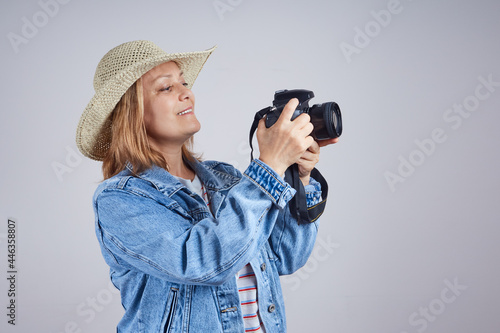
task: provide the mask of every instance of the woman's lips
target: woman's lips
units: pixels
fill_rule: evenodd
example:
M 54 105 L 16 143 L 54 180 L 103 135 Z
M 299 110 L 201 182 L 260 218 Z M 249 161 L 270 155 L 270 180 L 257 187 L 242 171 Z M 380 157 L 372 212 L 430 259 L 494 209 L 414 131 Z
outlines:
M 193 112 L 192 107 L 190 107 L 176 114 L 181 116 L 192 112 Z

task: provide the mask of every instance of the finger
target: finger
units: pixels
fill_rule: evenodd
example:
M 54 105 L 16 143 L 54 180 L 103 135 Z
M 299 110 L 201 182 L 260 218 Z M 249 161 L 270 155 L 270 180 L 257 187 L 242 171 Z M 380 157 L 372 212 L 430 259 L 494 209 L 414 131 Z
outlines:
M 299 159 L 296 163 L 298 166 L 300 170 L 300 171 L 305 172 L 303 171 L 309 172 L 313 169 L 315 165 L 312 161 L 308 161 L 301 159 Z
M 317 162 L 313 161 L 305 160 L 301 158 L 295 163 L 297 164 L 299 168 L 299 172 L 303 173 L 307 173 L 309 172 L 315 167 L 316 163 Z
M 304 160 L 305 161 L 313 161 L 317 162 L 319 159 L 319 153 L 312 152 L 312 151 L 308 149 L 301 155 L 300 159 Z
M 299 103 L 299 100 L 296 98 L 292 98 L 285 106 L 280 116 L 278 121 L 290 121 L 294 112 L 297 107 Z
M 315 154 L 319 154 L 320 150 L 320 147 L 317 141 L 314 141 L 310 147 L 308 148 L 308 152 L 309 151 Z
M 314 129 L 314 127 L 312 123 L 308 122 L 303 125 L 299 124 L 297 124 L 298 129 L 299 127 L 299 132 L 305 137 L 310 135 Z
M 304 163 L 309 163 L 313 162 L 317 159 L 317 155 L 314 154 L 308 151 L 306 151 L 299 159 L 299 161 L 302 161 Z
M 300 113 L 293 121 L 293 125 L 296 126 L 297 126 L 297 128 L 303 128 L 306 126 L 310 126 L 307 124 L 312 124 L 310 121 L 310 116 L 306 113 Z
M 328 145 L 337 143 L 339 140 L 339 138 L 333 138 L 335 139 L 318 140 L 317 142 L 319 146 L 319 147 L 323 147 Z
M 294 136 L 303 138 L 309 136 L 311 136 L 310 135 L 314 129 L 314 128 L 313 124 L 309 122 L 302 124 L 300 122 L 296 122 L 297 119 L 292 122 L 291 128 L 292 127 L 295 134 Z
M 305 139 L 306 146 L 304 147 L 310 147 L 313 143 L 315 141 L 313 137 L 311 136 L 307 136 Z M 308 148 L 307 148 L 303 150 L 305 151 L 303 152 L 307 151 Z

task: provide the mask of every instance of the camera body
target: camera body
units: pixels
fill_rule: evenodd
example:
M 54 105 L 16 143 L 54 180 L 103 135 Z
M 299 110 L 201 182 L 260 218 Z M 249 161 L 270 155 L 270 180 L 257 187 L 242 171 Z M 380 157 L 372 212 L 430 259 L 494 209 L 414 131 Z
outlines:
M 266 127 L 271 127 L 278 119 L 284 107 L 290 99 L 297 98 L 299 103 L 291 118 L 292 121 L 302 113 L 306 113 L 310 115 L 310 120 L 315 128 L 311 134 L 315 139 L 320 140 L 339 137 L 342 133 L 342 121 L 340 109 L 337 103 L 333 102 L 328 102 L 314 105 L 309 108 L 309 101 L 315 96 L 312 91 L 301 89 L 295 89 L 293 90 L 280 90 L 275 92 L 273 104 L 266 116 Z
M 279 118 L 286 104 L 293 98 L 297 98 L 299 103 L 291 118 L 292 121 L 302 113 L 308 113 L 314 128 L 311 134 L 316 140 L 324 140 L 339 137 L 342 133 L 342 120 L 339 106 L 334 102 L 329 102 L 321 104 L 317 104 L 309 107 L 309 101 L 315 96 L 312 91 L 300 89 L 294 90 L 282 90 L 276 91 L 274 96 L 273 105 L 262 109 L 256 113 L 250 130 L 249 139 L 251 162 L 253 159 L 253 149 L 252 140 L 255 132 L 261 119 L 265 117 L 265 124 L 267 128 L 273 126 Z M 285 172 L 285 181 L 289 183 L 297 192 L 291 200 L 289 207 L 291 213 L 296 217 L 299 224 L 314 222 L 320 217 L 325 208 L 328 191 L 328 185 L 326 181 L 319 171 L 315 167 L 311 171 L 311 176 L 321 184 L 322 197 L 322 201 L 312 207 L 307 207 L 307 201 L 305 189 L 300 178 L 298 166 L 295 162 Z

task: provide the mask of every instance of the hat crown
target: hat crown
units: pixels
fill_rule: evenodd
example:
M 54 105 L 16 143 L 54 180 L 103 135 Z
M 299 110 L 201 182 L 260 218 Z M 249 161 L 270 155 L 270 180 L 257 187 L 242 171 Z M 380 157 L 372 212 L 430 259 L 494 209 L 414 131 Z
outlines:
M 103 87 L 108 81 L 115 77 L 121 72 L 127 70 L 135 65 L 140 64 L 159 56 L 165 55 L 165 52 L 151 41 L 140 40 L 124 43 L 112 49 L 102 58 L 97 67 L 95 74 L 93 83 L 95 91 L 97 91 Z

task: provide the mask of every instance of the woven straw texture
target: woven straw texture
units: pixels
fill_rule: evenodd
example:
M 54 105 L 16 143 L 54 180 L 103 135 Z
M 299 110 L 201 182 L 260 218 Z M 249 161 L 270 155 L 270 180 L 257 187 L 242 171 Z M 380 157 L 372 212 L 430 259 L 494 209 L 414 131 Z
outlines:
M 153 68 L 162 63 L 174 60 L 179 66 L 190 89 L 203 66 L 215 47 L 205 51 L 180 53 L 167 53 L 150 41 L 132 41 L 120 45 L 112 49 L 102 58 L 97 67 L 94 79 L 95 94 L 85 109 L 81 117 L 77 128 L 76 139 L 77 146 L 82 154 L 92 159 L 100 161 L 104 159 L 109 148 L 111 139 L 111 125 L 110 116 L 113 110 L 123 95 L 140 77 Z

